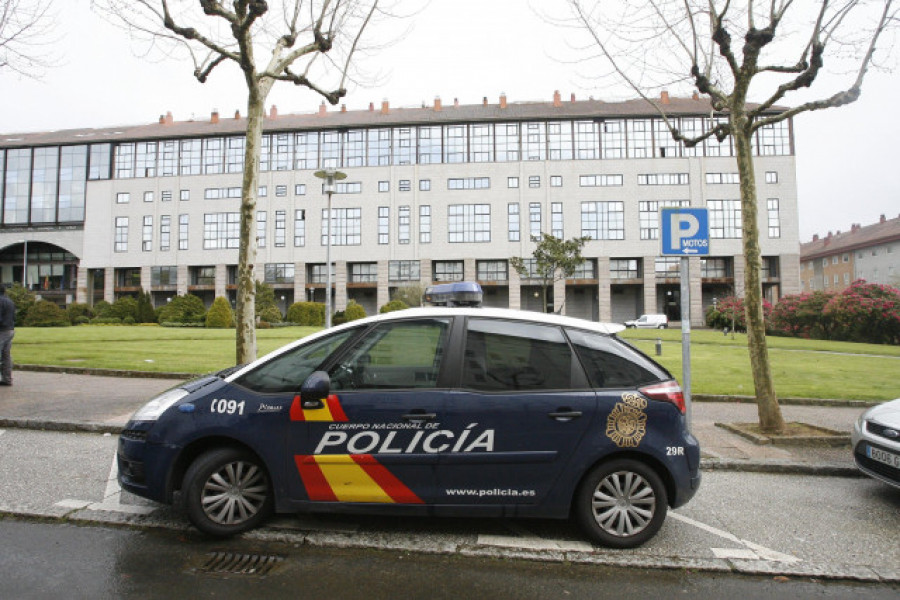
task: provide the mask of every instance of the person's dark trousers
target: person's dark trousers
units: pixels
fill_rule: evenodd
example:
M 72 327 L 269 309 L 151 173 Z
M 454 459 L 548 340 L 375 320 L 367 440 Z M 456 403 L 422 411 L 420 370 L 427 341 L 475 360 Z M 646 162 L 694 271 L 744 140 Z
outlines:
M 12 384 L 12 367 L 11 346 L 15 331 L 13 330 L 0 330 L 0 383 L 8 385 Z

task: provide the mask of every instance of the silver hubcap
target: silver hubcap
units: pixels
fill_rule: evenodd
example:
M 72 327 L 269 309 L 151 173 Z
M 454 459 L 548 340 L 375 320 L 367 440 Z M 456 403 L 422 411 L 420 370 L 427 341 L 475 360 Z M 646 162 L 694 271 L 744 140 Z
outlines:
M 606 533 L 619 537 L 633 536 L 644 530 L 650 523 L 656 509 L 656 496 L 649 482 L 638 474 L 630 471 L 619 471 L 610 474 L 601 481 L 594 491 L 592 499 L 592 509 L 595 520 Z
M 264 504 L 267 496 L 267 480 L 262 470 L 252 463 L 237 461 L 225 465 L 211 475 L 203 487 L 201 501 L 204 512 L 214 522 L 223 525 L 234 525 L 242 523 L 256 515 Z

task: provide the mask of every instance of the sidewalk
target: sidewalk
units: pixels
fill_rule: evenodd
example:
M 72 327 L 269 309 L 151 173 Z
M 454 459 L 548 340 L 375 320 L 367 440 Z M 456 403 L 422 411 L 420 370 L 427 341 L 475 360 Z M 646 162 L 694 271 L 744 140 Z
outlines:
M 183 380 L 137 377 L 115 377 L 15 370 L 13 387 L 0 387 L 0 428 L 11 427 L 118 433 L 133 413 L 153 396 L 177 384 Z M 758 421 L 755 403 L 750 402 L 693 402 L 692 432 L 700 441 L 704 468 L 856 476 L 849 444 L 837 447 L 815 446 L 784 447 L 757 444 L 717 426 L 716 423 L 749 423 Z M 829 405 L 823 400 L 823 405 L 781 406 L 786 421 L 798 421 L 848 433 L 863 408 Z

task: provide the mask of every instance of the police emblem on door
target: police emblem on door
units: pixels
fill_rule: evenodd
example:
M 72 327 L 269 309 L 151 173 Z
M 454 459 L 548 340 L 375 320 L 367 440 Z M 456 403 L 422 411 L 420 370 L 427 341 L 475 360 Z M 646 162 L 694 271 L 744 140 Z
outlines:
M 625 393 L 622 397 L 622 401 L 616 404 L 607 419 L 606 436 L 617 446 L 621 448 L 633 448 L 639 445 L 646 432 L 646 424 L 647 416 L 644 410 L 647 405 L 647 400 L 634 394 Z

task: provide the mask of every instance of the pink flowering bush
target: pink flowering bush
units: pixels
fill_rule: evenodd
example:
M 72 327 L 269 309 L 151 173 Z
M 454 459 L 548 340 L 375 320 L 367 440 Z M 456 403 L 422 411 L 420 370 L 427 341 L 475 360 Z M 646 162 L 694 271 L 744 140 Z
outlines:
M 706 322 L 709 327 L 717 329 L 731 329 L 732 325 L 736 331 L 746 331 L 746 317 L 744 307 L 744 299 L 739 297 L 731 296 L 720 300 L 715 307 L 711 306 L 706 310 Z M 763 300 L 764 317 L 768 323 L 772 309 L 772 305 L 768 301 Z
M 900 291 L 890 286 L 867 283 L 863 280 L 857 280 L 847 288 L 830 299 L 824 307 L 822 312 L 823 316 L 833 322 L 832 339 L 836 339 L 860 342 L 892 344 L 900 344 Z
M 834 297 L 834 293 L 819 291 L 815 292 L 783 296 L 773 308 L 769 325 L 770 330 L 773 334 L 778 335 L 818 339 L 830 339 L 833 326 L 832 320 L 823 314 L 824 307 Z

